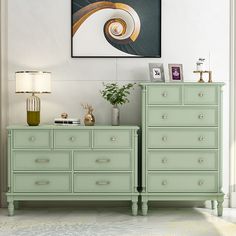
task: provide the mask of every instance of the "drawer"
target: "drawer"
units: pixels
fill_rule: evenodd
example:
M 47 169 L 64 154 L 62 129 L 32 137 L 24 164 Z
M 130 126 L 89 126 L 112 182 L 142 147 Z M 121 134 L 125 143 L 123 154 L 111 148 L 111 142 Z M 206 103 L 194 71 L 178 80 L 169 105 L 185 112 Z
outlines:
M 127 130 L 95 130 L 94 133 L 94 148 L 130 148 L 131 146 L 131 132 Z
M 185 86 L 184 91 L 184 103 L 187 104 L 193 104 L 191 105 L 198 104 L 206 104 L 217 105 L 218 103 L 218 87 L 216 86 L 197 85 L 199 86 L 194 85 L 196 86 Z
M 148 126 L 218 126 L 218 111 L 217 107 L 182 107 L 177 106 L 165 107 L 158 107 L 152 106 L 154 107 L 149 107 L 147 113 L 147 122 Z
M 76 148 L 89 148 L 91 145 L 91 132 L 88 130 L 55 130 L 54 133 L 54 147 L 57 148 Z
M 131 152 L 127 151 L 83 151 L 79 152 L 74 152 L 74 169 L 77 170 L 127 170 L 131 170 Z
M 157 104 L 181 104 L 182 102 L 182 90 L 181 86 L 162 86 L 158 85 L 156 86 L 148 86 L 147 100 L 148 104 L 152 105 Z
M 148 148 L 217 148 L 218 146 L 218 129 L 216 128 L 150 128 L 148 129 L 147 140 Z
M 217 170 L 218 168 L 218 151 L 214 150 L 169 150 L 149 150 L 147 156 L 148 170 L 152 171 L 153 170 Z
M 204 172 L 195 172 L 197 173 L 189 172 L 185 173 L 185 172 L 165 172 L 161 173 L 149 173 L 148 176 L 148 192 L 204 192 L 217 192 L 218 190 L 218 177 L 217 172 L 210 173 Z
M 44 148 L 49 148 L 51 147 L 50 140 L 50 131 L 46 130 L 15 130 L 13 133 L 13 147 L 16 148 L 25 148 L 29 149 Z
M 125 192 L 131 192 L 131 174 L 127 173 L 101 173 L 103 174 L 97 173 L 88 173 L 80 174 L 78 173 L 74 175 L 74 192 L 91 192 L 95 193 L 102 192 L 116 192 L 120 193 Z
M 71 170 L 71 157 L 70 152 L 62 151 L 15 151 L 14 150 L 12 159 L 13 161 L 13 169 L 17 171 L 21 171 L 40 170 Z
M 27 193 L 34 192 L 42 193 L 55 192 L 61 193 L 66 192 L 71 192 L 71 175 L 66 173 L 25 173 L 23 174 L 14 174 L 14 192 L 29 192 Z

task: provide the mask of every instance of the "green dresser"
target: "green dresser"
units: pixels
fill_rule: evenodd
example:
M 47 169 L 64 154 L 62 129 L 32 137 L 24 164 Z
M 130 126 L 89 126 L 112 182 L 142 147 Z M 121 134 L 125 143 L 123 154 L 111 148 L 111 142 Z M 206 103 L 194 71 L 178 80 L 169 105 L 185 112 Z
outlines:
M 142 164 L 142 171 L 141 175 L 142 183 L 142 190 L 141 194 L 142 204 L 142 213 L 146 216 L 148 209 L 148 201 L 198 201 L 211 200 L 213 206 L 215 199 L 218 203 L 218 215 L 222 216 L 222 206 L 224 195 L 221 190 L 222 186 L 222 104 L 222 89 L 223 83 L 208 83 L 204 84 L 194 83 L 142 83 Z
M 114 201 L 132 201 L 132 211 L 133 215 L 137 215 L 138 205 L 137 205 L 139 193 L 137 191 L 138 183 L 137 135 L 138 127 L 134 126 L 96 126 L 92 127 L 78 126 L 55 126 L 53 125 L 43 126 L 36 127 L 22 126 L 12 126 L 8 127 L 8 189 L 7 196 L 9 215 L 14 215 L 14 202 L 23 201 L 75 201 L 79 200 Z

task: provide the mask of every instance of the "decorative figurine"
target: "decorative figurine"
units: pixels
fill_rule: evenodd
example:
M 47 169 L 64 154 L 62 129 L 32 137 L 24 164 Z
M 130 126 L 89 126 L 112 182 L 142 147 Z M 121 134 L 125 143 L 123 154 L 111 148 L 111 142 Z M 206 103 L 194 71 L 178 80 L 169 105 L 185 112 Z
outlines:
M 95 118 L 93 114 L 92 113 L 94 110 L 92 106 L 88 104 L 84 105 L 85 104 L 81 104 L 84 109 L 88 111 L 87 112 L 84 117 L 84 122 L 85 126 L 94 126 L 95 122 Z
M 61 118 L 66 119 L 68 118 L 68 114 L 65 112 L 64 111 L 61 115 Z
M 199 58 L 196 64 L 196 71 L 193 71 L 193 73 L 199 73 L 200 75 L 200 77 L 198 81 L 200 83 L 204 83 L 205 81 L 203 79 L 203 74 L 208 73 L 208 78 L 209 76 L 208 83 L 212 83 L 212 71 L 208 70 L 210 71 L 205 70 L 204 61 L 206 60 L 203 58 Z

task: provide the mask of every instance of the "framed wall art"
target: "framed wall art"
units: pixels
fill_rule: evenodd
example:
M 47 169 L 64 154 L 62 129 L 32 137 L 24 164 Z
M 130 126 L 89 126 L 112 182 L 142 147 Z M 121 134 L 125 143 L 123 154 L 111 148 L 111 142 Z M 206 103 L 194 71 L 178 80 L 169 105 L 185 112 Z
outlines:
M 164 68 L 162 63 L 149 63 L 149 67 L 150 79 L 152 82 L 165 82 Z
M 71 19 L 71 56 L 74 57 L 152 57 L 161 57 L 161 0 L 109 0 L 105 1 L 89 0 L 72 0 L 71 3 L 72 8 Z
M 169 69 L 169 72 L 170 82 L 183 82 L 183 68 L 182 64 L 170 64 L 168 65 Z

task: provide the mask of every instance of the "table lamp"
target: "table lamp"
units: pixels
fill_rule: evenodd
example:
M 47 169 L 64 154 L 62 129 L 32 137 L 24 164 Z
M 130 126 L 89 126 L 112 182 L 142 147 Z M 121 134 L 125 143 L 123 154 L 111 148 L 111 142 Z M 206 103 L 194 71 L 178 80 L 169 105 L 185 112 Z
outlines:
M 51 91 L 51 73 L 49 72 L 35 71 L 19 71 L 15 73 L 16 85 L 16 93 L 32 93 L 32 96 L 28 97 L 26 101 L 27 118 L 27 122 L 29 126 L 35 126 L 39 125 L 40 121 L 40 98 L 34 95 L 37 93 L 50 93 Z

